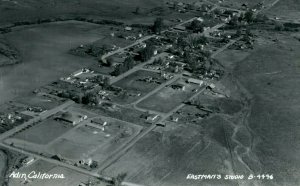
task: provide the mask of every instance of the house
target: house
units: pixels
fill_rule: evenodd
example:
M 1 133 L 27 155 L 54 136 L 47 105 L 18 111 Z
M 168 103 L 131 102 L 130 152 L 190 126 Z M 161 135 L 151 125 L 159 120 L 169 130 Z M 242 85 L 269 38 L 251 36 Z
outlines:
M 158 117 L 160 115 L 156 114 L 149 114 L 146 119 L 148 121 L 155 121 Z
M 190 77 L 187 81 L 187 82 L 192 84 L 196 84 L 200 86 L 204 83 L 202 80 L 191 78 Z
M 131 31 L 132 29 L 132 27 L 127 26 L 123 29 L 126 31 Z
M 165 127 L 166 125 L 166 123 L 157 123 L 156 126 Z
M 25 166 L 32 164 L 35 160 L 35 158 L 30 156 L 31 157 L 28 157 L 22 161 L 22 165 L 26 165 Z
M 181 84 L 175 84 L 170 86 L 174 89 L 175 89 L 184 91 L 185 89 L 185 85 Z
M 108 122 L 107 124 L 107 121 L 103 121 L 101 118 L 97 118 L 92 120 L 91 119 L 91 123 L 93 123 L 103 126 L 107 126 Z
M 192 76 L 192 73 L 185 71 L 182 73 L 183 76 L 190 77 Z
M 181 25 L 178 25 L 174 27 L 175 30 L 182 31 L 186 31 L 186 27 Z
M 213 89 L 217 86 L 216 85 L 212 83 L 207 85 L 209 87 L 207 88 Z
M 144 116 L 148 123 L 149 122 L 151 123 L 155 121 L 159 118 L 159 115 L 157 114 L 147 113 L 146 112 Z
M 88 159 L 83 159 L 79 160 L 78 164 L 79 163 L 81 165 L 91 166 L 92 162 L 93 162 L 91 158 L 86 158 Z
M 204 21 L 204 19 L 200 17 L 199 17 L 195 20 L 202 22 Z
M 69 112 L 65 112 L 63 113 L 59 116 L 54 119 L 64 121 L 70 123 L 74 125 L 76 125 L 86 119 L 87 119 L 87 116 L 85 115 L 78 114 L 74 114 Z
M 72 76 L 76 77 L 77 76 L 81 75 L 83 73 L 83 69 L 79 69 L 81 70 L 75 71 L 73 74 L 72 72 Z
M 178 122 L 179 118 L 174 116 L 171 116 L 171 121 L 176 122 Z

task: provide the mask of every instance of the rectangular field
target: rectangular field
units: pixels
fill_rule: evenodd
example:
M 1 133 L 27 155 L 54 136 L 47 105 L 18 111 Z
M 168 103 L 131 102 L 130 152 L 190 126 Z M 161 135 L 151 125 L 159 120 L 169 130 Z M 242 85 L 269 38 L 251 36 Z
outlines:
M 56 141 L 48 147 L 47 152 L 51 154 L 60 154 L 63 158 L 74 162 L 75 163 L 82 159 L 87 158 L 91 158 L 97 162 L 101 162 L 110 155 L 117 149 L 129 140 L 136 136 L 140 131 L 142 127 L 129 123 L 114 119 L 103 117 L 102 116 L 100 120 L 108 122 L 106 126 L 102 126 L 101 124 L 93 123 L 89 123 L 83 126 L 81 126 L 75 129 Z
M 15 139 L 26 141 L 34 144 L 43 145 L 47 144 L 58 137 L 62 135 L 74 127 L 71 124 L 59 122 L 54 120 L 55 119 L 46 119 L 40 123 L 30 128 L 20 132 L 13 136 L 14 140 Z

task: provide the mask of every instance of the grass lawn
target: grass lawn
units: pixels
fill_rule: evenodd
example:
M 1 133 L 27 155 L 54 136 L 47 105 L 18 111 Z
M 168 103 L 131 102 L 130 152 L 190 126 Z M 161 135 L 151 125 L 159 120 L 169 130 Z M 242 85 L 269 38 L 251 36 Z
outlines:
M 47 144 L 58 137 L 62 135 L 74 127 L 71 124 L 67 123 L 63 123 L 56 121 L 52 119 L 47 119 L 36 125 L 13 136 L 13 138 L 14 138 L 30 142 L 36 144 L 44 145 Z

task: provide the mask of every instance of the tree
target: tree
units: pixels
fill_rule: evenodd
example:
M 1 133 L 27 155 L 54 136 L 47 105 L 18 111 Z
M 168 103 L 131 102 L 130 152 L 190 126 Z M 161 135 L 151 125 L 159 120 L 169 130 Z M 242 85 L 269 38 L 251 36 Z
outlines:
M 208 42 L 208 40 L 205 36 L 189 35 L 186 40 L 190 47 L 192 48 L 196 48 L 200 46 L 201 45 L 206 45 Z
M 147 47 L 140 51 L 140 53 L 141 61 L 144 62 L 148 60 L 152 57 L 154 53 L 155 47 L 151 45 L 147 45 Z
M 247 21 L 249 23 L 253 22 L 254 18 L 254 14 L 253 11 L 250 10 L 246 12 L 244 16 L 245 21 Z
M 134 58 L 133 60 L 132 56 L 127 57 L 124 61 L 124 65 L 125 69 L 129 70 L 129 69 L 133 68 L 135 64 L 134 63 Z
M 233 27 L 238 26 L 239 20 L 240 19 L 236 16 L 233 16 L 231 20 L 229 21 L 229 25 L 233 26 L 235 26 Z
M 116 76 L 120 75 L 122 72 L 121 65 L 119 65 L 115 67 L 114 71 L 110 73 L 111 75 Z
M 259 14 L 256 15 L 255 21 L 258 22 L 266 22 L 269 18 L 264 14 L 259 13 Z
M 237 30 L 235 35 L 238 37 L 239 37 L 243 34 L 242 33 L 241 29 L 239 29 Z
M 181 47 L 179 48 L 184 49 L 187 45 L 188 47 L 188 44 L 186 40 L 183 36 L 181 36 L 177 39 L 177 43 L 178 47 Z
M 238 18 L 238 21 L 241 22 L 244 20 L 245 14 L 242 12 Z
M 280 31 L 284 30 L 284 25 L 283 24 L 279 22 L 275 22 L 275 29 L 276 31 Z
M 112 186 L 121 186 L 122 184 L 122 183 L 127 175 L 126 173 L 120 173 L 122 174 L 118 174 L 117 177 L 112 178 Z
M 220 15 L 222 13 L 220 9 L 218 8 L 213 11 L 216 15 Z
M 156 20 L 154 22 L 153 29 L 154 33 L 159 33 L 160 34 L 162 30 L 164 25 L 163 20 L 162 18 L 156 18 Z
M 204 31 L 204 27 L 201 21 L 197 20 L 193 20 L 190 25 L 190 29 L 194 31 L 192 32 L 203 32 Z
M 109 57 L 106 59 L 106 65 L 110 67 L 112 66 L 114 61 L 113 58 Z
M 106 76 L 103 80 L 103 85 L 102 85 L 104 89 L 107 89 L 110 85 L 110 79 L 107 77 Z
M 247 36 L 248 36 L 252 37 L 253 35 L 250 29 L 249 28 L 245 30 L 247 31 L 245 32 Z
M 83 95 L 85 96 L 82 96 L 81 101 L 82 104 L 84 104 L 97 103 L 97 97 L 96 93 L 90 92 L 87 93 Z

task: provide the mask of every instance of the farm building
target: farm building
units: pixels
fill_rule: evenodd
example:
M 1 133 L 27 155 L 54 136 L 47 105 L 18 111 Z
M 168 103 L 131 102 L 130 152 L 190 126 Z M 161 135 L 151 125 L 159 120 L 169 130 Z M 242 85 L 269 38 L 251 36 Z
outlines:
M 187 82 L 192 84 L 196 84 L 200 86 L 204 83 L 202 80 L 191 78 L 190 77 L 187 81 Z
M 86 119 L 87 119 L 87 116 L 86 115 L 74 114 L 73 114 L 69 112 L 65 112 L 60 115 L 61 116 L 56 117 L 56 120 L 59 120 L 64 121 L 70 123 L 74 125 L 76 125 Z

